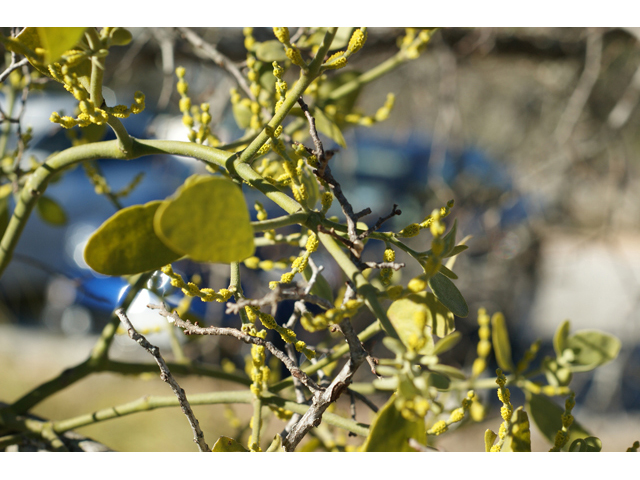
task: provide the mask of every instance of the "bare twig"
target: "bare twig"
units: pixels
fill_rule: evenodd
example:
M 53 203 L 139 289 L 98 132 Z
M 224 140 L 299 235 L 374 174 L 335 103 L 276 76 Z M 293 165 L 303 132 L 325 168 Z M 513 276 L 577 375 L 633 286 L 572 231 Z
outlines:
M 370 235 L 373 231 L 374 232 L 380 228 L 384 222 L 397 215 L 401 215 L 402 211 L 399 209 L 397 204 L 394 204 L 392 208 L 392 212 L 384 217 L 380 217 L 374 226 L 371 227 L 366 231 L 360 234 L 357 238 L 363 239 Z
M 272 343 L 261 338 L 249 335 L 237 329 L 211 326 L 209 327 L 201 327 L 181 318 L 176 312 L 169 312 L 165 306 L 150 304 L 146 306 L 151 309 L 158 310 L 160 315 L 166 317 L 175 323 L 175 325 L 183 329 L 186 335 L 213 335 L 232 336 L 248 344 L 255 344 L 266 348 L 284 364 L 294 378 L 300 379 L 305 386 L 313 391 L 319 391 L 323 390 L 305 373 L 296 366 L 287 355 L 276 347 Z
M 310 134 L 313 140 L 315 148 L 313 152 L 316 156 L 318 163 L 318 168 L 314 170 L 314 174 L 326 182 L 330 186 L 333 191 L 334 195 L 340 204 L 347 221 L 347 228 L 349 239 L 352 245 L 349 249 L 355 258 L 359 259 L 364 247 L 362 240 L 358 236 L 356 227 L 359 216 L 368 210 L 366 209 L 355 215 L 352 206 L 343 193 L 340 185 L 336 179 L 332 175 L 328 162 L 331 156 L 326 155 L 321 141 L 320 141 L 316 127 L 314 118 L 309 111 L 308 106 L 301 97 L 297 99 L 308 121 L 310 128 Z
M 387 262 L 360 262 L 360 266 L 364 268 L 379 268 L 377 269 L 386 268 L 390 268 L 397 271 L 405 266 L 405 263 Z
M 331 302 L 321 297 L 307 293 L 310 288 L 309 286 L 295 285 L 285 287 L 279 283 L 274 290 L 268 293 L 263 297 L 259 299 L 239 299 L 234 303 L 228 303 L 226 313 L 229 314 L 238 314 L 239 311 L 246 306 L 254 306 L 258 307 L 273 306 L 284 300 L 301 300 L 318 305 L 326 309 L 334 308 Z
M 585 66 L 577 85 L 559 121 L 554 134 L 561 145 L 565 143 L 570 137 L 592 91 L 596 81 L 600 73 L 602 52 L 603 46 L 602 33 L 595 29 L 590 29 L 587 38 L 585 60 Z
M 129 337 L 137 343 L 153 356 L 161 371 L 161 379 L 170 385 L 179 401 L 182 411 L 186 415 L 190 425 L 194 434 L 194 440 L 201 452 L 206 452 L 210 451 L 209 447 L 206 442 L 198 421 L 191 408 L 184 391 L 173 377 L 160 353 L 159 348 L 149 343 L 144 336 L 137 332 L 126 315 L 125 310 L 121 308 L 116 310 L 116 314 L 127 330 Z
M 636 71 L 630 83 L 607 118 L 607 124 L 613 129 L 619 129 L 627 122 L 631 114 L 636 107 L 640 98 L 640 65 L 636 70 Z
M 13 62 L 1 73 L 0 74 L 0 83 L 4 82 L 5 79 L 15 70 L 22 67 L 23 66 L 28 64 L 28 60 L 29 59 L 25 58 L 17 62 Z
M 196 49 L 199 49 L 203 52 L 220 67 L 228 71 L 235 79 L 240 87 L 247 95 L 252 100 L 256 100 L 239 68 L 227 57 L 216 49 L 216 47 L 205 41 L 191 29 L 184 27 L 180 27 L 179 29 L 185 39 L 191 43 Z

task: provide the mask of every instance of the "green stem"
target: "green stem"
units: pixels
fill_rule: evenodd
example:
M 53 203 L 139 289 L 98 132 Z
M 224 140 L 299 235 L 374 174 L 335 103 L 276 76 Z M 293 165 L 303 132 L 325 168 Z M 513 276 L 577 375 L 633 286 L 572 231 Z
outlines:
M 379 321 L 387 334 L 393 338 L 399 339 L 398 335 L 379 302 L 377 297 L 378 291 L 365 278 L 360 270 L 355 266 L 346 253 L 329 234 L 319 232 L 318 237 L 320 241 L 338 264 L 351 282 L 355 285 L 357 293 L 364 298 L 365 303 L 369 309 Z
M 260 431 L 262 427 L 262 401 L 260 396 L 255 396 L 253 400 L 253 407 L 252 428 L 251 441 L 249 447 L 252 451 L 252 444 L 256 445 L 255 451 L 260 451 Z
M 291 90 L 287 92 L 284 102 L 268 123 L 269 126 L 274 130 L 279 126 L 290 111 L 297 103 L 298 99 L 321 72 L 321 66 L 325 56 L 328 51 L 338 28 L 330 28 L 325 35 L 323 41 L 311 63 L 306 71 L 302 70 L 300 77 Z M 240 163 L 250 162 L 260 148 L 266 143 L 269 138 L 266 132 L 266 128 L 263 128 L 261 132 L 257 135 L 245 150 L 240 154 Z
M 292 225 L 305 223 L 309 217 L 309 213 L 305 212 L 301 212 L 299 213 L 293 214 L 260 221 L 251 222 L 254 232 L 266 231 Z
M 90 98 L 96 108 L 101 108 L 104 101 L 102 93 L 102 87 L 104 71 L 104 61 L 100 58 L 93 56 L 91 58 L 91 67 L 90 88 L 89 90 Z M 90 27 L 85 30 L 85 35 L 90 47 L 93 52 L 96 52 L 102 48 L 102 43 L 98 34 L 95 28 Z
M 70 430 L 135 413 L 162 408 L 179 406 L 178 399 L 174 396 L 146 396 L 137 400 L 121 405 L 100 410 L 90 414 L 86 414 L 53 423 L 53 430 L 58 434 Z M 255 400 L 251 391 L 247 390 L 240 391 L 213 392 L 189 395 L 188 400 L 191 405 L 209 405 L 216 404 L 251 403 Z M 327 423 L 363 436 L 368 435 L 368 426 L 326 411 L 322 419 Z M 261 403 L 286 409 L 302 415 L 308 410 L 309 406 L 290 401 L 273 394 L 264 393 Z M 28 425 L 8 417 L 7 422 L 14 427 L 19 426 L 18 430 L 40 433 L 45 422 L 31 421 Z

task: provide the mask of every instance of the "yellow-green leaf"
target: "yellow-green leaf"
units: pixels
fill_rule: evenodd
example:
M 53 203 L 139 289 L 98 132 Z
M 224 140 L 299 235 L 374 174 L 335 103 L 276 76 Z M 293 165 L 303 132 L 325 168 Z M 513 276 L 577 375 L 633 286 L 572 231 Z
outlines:
M 501 312 L 496 312 L 491 319 L 492 325 L 492 341 L 497 363 L 500 368 L 504 371 L 514 371 L 515 369 L 512 360 L 510 342 L 505 319 Z
M 558 328 L 555 333 L 553 339 L 553 344 L 556 355 L 559 359 L 562 355 L 562 354 L 567 347 L 567 339 L 569 334 L 570 328 L 570 320 L 565 320 Z
M 41 45 L 45 50 L 45 63 L 50 64 L 55 62 L 68 50 L 74 47 L 78 43 L 87 27 L 36 27 L 39 35 Z
M 271 64 L 273 61 L 282 62 L 288 60 L 282 43 L 277 40 L 268 40 L 263 42 L 258 43 L 255 49 L 255 54 L 258 60 Z
M 362 451 L 369 452 L 411 452 L 416 451 L 409 446 L 409 439 L 413 438 L 422 444 L 426 443 L 426 431 L 424 420 L 413 421 L 407 420 L 395 406 L 395 396 L 394 394 L 378 413 L 371 426 L 369 434 L 362 448 Z
M 445 336 L 439 341 L 435 345 L 433 353 L 434 355 L 438 355 L 443 353 L 451 349 L 458 344 L 462 337 L 461 332 L 454 332 Z
M 225 436 L 221 436 L 216 442 L 212 448 L 212 452 L 248 452 L 248 450 L 242 446 L 242 445 L 232 438 Z
M 466 317 L 468 314 L 468 307 L 464 298 L 460 292 L 450 279 L 441 274 L 437 274 L 428 281 L 429 286 L 439 301 L 451 311 L 455 315 L 462 317 Z
M 492 446 L 493 446 L 494 442 L 497 437 L 496 433 L 489 429 L 488 428 L 485 432 L 484 438 L 485 446 L 485 452 L 490 452 Z
M 162 201 L 156 201 L 141 205 L 136 205 L 122 209 L 102 224 L 90 238 L 86 245 L 84 254 L 86 263 L 94 270 L 105 275 L 129 275 L 157 269 L 178 259 L 182 256 L 165 245 L 156 235 L 153 228 L 153 218 Z
M 60 205 L 53 199 L 47 196 L 41 196 L 38 200 L 36 207 L 38 213 L 43 220 L 48 223 L 55 226 L 64 226 L 67 222 L 67 218 L 66 214 Z
M 228 263 L 241 261 L 253 254 L 255 250 L 253 232 L 247 207 L 239 186 L 226 178 L 206 176 L 193 176 L 179 188 L 174 196 L 162 203 L 155 214 L 154 227 L 156 234 L 168 247 L 197 261 L 216 263 Z
M 585 330 L 577 332 L 566 339 L 566 346 L 574 352 L 574 359 L 569 366 L 573 371 L 585 371 L 590 370 L 614 360 L 618 355 L 621 347 L 621 343 L 619 339 L 606 333 L 596 330 Z

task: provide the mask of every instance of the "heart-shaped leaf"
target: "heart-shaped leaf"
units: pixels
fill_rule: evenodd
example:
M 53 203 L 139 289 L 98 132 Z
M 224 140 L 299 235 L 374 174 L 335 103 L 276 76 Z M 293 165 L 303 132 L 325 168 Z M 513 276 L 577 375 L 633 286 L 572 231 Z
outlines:
M 97 272 L 107 275 L 129 275 L 157 269 L 180 258 L 182 254 L 177 253 L 165 245 L 156 235 L 153 228 L 153 218 L 162 201 L 155 201 L 142 205 L 136 205 L 122 209 L 102 224 L 89 239 L 85 248 L 84 256 L 87 264 Z
M 253 232 L 247 207 L 240 188 L 230 180 L 221 177 L 201 176 L 192 176 L 179 188 L 173 198 L 162 203 L 155 215 L 154 228 L 157 235 L 170 248 L 200 262 L 227 263 L 240 261 L 252 255 L 255 250 Z

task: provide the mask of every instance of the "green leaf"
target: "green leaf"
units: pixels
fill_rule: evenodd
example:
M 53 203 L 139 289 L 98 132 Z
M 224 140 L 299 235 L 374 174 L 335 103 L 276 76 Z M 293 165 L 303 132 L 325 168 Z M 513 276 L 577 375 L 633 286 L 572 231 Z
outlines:
M 76 46 L 82 37 L 87 27 L 36 27 L 41 44 L 45 51 L 45 63 L 50 64 L 55 62 L 68 50 Z
M 320 198 L 320 193 L 319 189 L 318 182 L 314 174 L 305 166 L 302 170 L 302 183 L 305 187 L 309 197 L 305 200 L 306 204 L 309 209 L 314 209 L 317 203 Z
M 443 240 L 444 246 L 443 253 L 443 257 L 448 256 L 455 246 L 457 229 L 457 219 L 455 219 L 452 227 L 450 231 L 444 236 Z
M 485 452 L 490 452 L 491 448 L 493 445 L 497 436 L 497 434 L 492 431 L 493 430 L 487 429 L 485 432 L 484 436 L 485 448 Z
M 60 205 L 53 199 L 47 196 L 41 196 L 38 200 L 36 207 L 38 213 L 43 220 L 51 225 L 58 226 L 66 225 L 67 221 L 67 217 L 66 214 Z
M 280 62 L 285 62 L 288 58 L 285 52 L 283 45 L 280 41 L 274 39 L 258 43 L 254 53 L 259 60 L 270 64 L 275 61 Z
M 248 450 L 242 446 L 242 445 L 232 438 L 225 436 L 221 436 L 216 442 L 212 448 L 212 452 L 248 452 Z
M 317 274 L 315 282 L 309 293 L 320 297 L 328 301 L 333 304 L 334 300 L 333 291 L 329 283 L 322 274 L 321 272 Z M 312 270 L 308 263 L 302 273 L 303 278 L 307 281 L 309 281 L 312 275 Z
M 577 332 L 566 339 L 566 346 L 574 352 L 574 359 L 569 366 L 573 371 L 588 371 L 605 364 L 615 359 L 618 355 L 621 347 L 621 343 L 619 339 L 613 336 L 597 330 L 585 330 Z
M 512 360 L 511 353 L 511 349 L 509 337 L 504 316 L 500 312 L 496 312 L 491 319 L 492 325 L 492 341 L 497 363 L 502 370 L 506 372 L 515 370 Z
M 564 409 L 559 406 L 546 396 L 537 394 L 530 394 L 527 404 L 527 408 L 534 423 L 546 439 L 552 444 L 554 443 L 556 434 L 562 427 L 562 422 L 561 418 L 564 413 Z M 575 419 L 569 430 L 569 444 L 576 439 L 590 437 L 590 435 Z
M 317 130 L 322 133 L 342 147 L 346 149 L 346 142 L 339 127 L 319 108 L 315 108 L 313 111 L 313 116 L 315 119 Z
M 503 447 L 502 451 L 519 452 L 531 452 L 531 442 L 530 425 L 527 413 L 523 409 L 522 407 L 518 407 L 513 413 L 511 421 L 512 421 L 512 427 Z
M 453 280 L 458 279 L 458 276 L 448 268 L 444 265 L 440 265 L 438 272 L 440 273 L 448 278 Z
M 394 301 L 390 306 L 387 312 L 390 321 L 398 334 L 403 344 L 409 347 L 412 338 L 419 338 L 424 337 L 427 317 L 427 308 L 424 297 L 414 293 L 407 298 Z
M 206 176 L 193 176 L 180 187 L 172 198 L 162 203 L 155 214 L 154 229 L 159 238 L 170 248 L 199 262 L 226 263 L 241 261 L 253 254 L 255 250 L 253 232 L 247 207 L 239 186 L 226 178 Z
M 466 245 L 461 244 L 456 246 L 444 257 L 451 257 L 455 256 L 468 249 L 469 247 Z
M 34 53 L 37 48 L 45 48 L 47 52 L 50 52 L 42 42 L 39 32 L 39 27 L 26 27 L 18 36 L 19 44 L 26 46 L 29 51 L 19 51 L 23 49 L 18 49 L 15 53 L 20 53 L 26 56 L 31 64 L 41 73 L 49 78 L 53 78 L 46 67 L 46 60 L 43 66 L 42 59 Z M 68 75 L 75 74 L 83 87 L 88 91 L 90 87 L 91 65 L 91 60 L 87 57 L 78 64 L 68 68 Z M 7 48 L 13 51 L 12 46 L 7 45 Z M 83 26 L 82 31 L 86 30 Z M 72 47 L 79 41 L 76 41 Z
M 451 382 L 448 376 L 435 372 L 433 372 L 428 375 L 427 385 L 436 388 L 437 390 L 444 391 L 448 390 Z
M 453 282 L 443 275 L 441 274 L 437 274 L 428 281 L 429 286 L 440 302 L 444 305 L 455 315 L 462 317 L 466 317 L 468 314 L 468 307 L 462 295 Z
M 428 308 L 427 325 L 431 327 L 432 333 L 441 338 L 443 338 L 455 331 L 455 318 L 453 313 L 442 303 L 438 299 L 435 295 L 430 292 L 424 292 L 425 301 Z
M 565 320 L 558 328 L 555 333 L 553 339 L 553 344 L 556 355 L 559 359 L 562 355 L 562 354 L 567 347 L 567 341 L 570 329 L 570 320 Z
M 572 442 L 569 448 L 569 452 L 600 452 L 602 448 L 602 443 L 599 438 L 595 437 L 587 437 L 583 439 L 577 439 Z
M 234 117 L 236 123 L 240 129 L 246 129 L 250 126 L 250 122 L 252 117 L 252 113 L 250 107 L 241 101 L 232 104 L 232 110 Z
M 445 336 L 439 341 L 435 345 L 433 353 L 434 355 L 438 355 L 448 351 L 458 344 L 462 337 L 461 332 L 454 332 Z
M 162 201 L 155 201 L 142 205 L 136 205 L 122 209 L 103 223 L 89 239 L 85 248 L 84 256 L 87 264 L 97 272 L 107 275 L 129 275 L 157 269 L 178 259 L 182 256 L 169 248 L 158 238 L 153 229 L 153 218 Z
M 414 451 L 409 445 L 409 439 L 413 438 L 422 444 L 426 443 L 426 429 L 423 420 L 411 421 L 404 418 L 395 406 L 395 396 L 394 394 L 378 413 L 371 426 L 369 434 L 362 447 L 362 451 L 367 452 L 410 452 Z
M 460 370 L 452 366 L 440 364 L 430 365 L 429 369 L 435 372 L 440 373 L 450 378 L 458 379 L 462 380 L 466 380 L 466 375 Z

